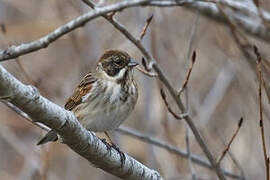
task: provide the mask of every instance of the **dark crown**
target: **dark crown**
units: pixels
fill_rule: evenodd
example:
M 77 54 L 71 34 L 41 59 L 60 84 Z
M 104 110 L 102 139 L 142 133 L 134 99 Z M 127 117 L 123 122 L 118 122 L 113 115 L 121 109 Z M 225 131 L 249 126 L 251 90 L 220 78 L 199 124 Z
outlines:
M 118 74 L 120 70 L 126 67 L 130 61 L 131 58 L 130 57 L 126 52 L 118 50 L 108 50 L 102 55 L 98 63 L 101 63 L 103 70 L 110 76 L 114 76 Z

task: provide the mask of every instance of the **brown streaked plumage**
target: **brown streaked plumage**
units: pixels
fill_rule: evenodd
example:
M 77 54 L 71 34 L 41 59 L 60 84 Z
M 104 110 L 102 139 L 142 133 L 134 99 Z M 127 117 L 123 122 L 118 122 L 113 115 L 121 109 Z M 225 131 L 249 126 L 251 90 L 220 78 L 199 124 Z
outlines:
M 75 106 L 81 103 L 81 98 L 87 94 L 91 90 L 92 84 L 97 80 L 91 76 L 91 73 L 89 73 L 83 78 L 77 88 L 73 94 L 67 101 L 64 107 L 66 109 L 71 111 Z
M 138 64 L 125 52 L 118 50 L 109 50 L 102 55 L 97 64 L 94 72 L 89 73 L 83 78 L 74 92 L 65 104 L 65 109 L 73 111 L 80 123 L 88 130 L 99 132 L 104 132 L 112 130 L 116 128 L 127 118 L 134 108 L 138 97 L 137 87 L 133 77 L 132 68 Z M 52 141 L 58 140 L 56 132 L 52 130 L 43 137 L 37 144 L 43 144 Z

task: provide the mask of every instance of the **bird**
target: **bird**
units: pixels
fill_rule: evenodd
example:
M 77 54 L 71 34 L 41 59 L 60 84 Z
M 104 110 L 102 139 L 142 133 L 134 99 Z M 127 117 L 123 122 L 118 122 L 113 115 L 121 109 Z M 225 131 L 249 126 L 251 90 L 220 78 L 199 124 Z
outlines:
M 128 117 L 135 107 L 138 97 L 138 91 L 137 84 L 134 78 L 133 71 L 134 67 L 139 64 L 133 59 L 130 56 L 127 52 L 120 50 L 112 50 L 108 50 L 99 58 L 94 71 L 85 75 L 73 93 L 68 99 L 64 107 L 65 109 L 73 112 L 83 127 L 90 131 L 97 132 L 104 132 L 111 142 L 114 145 L 108 134 L 109 131 L 112 131 L 119 127 Z M 54 130 L 50 130 L 36 145 L 46 144 L 45 143 L 58 140 L 58 135 Z

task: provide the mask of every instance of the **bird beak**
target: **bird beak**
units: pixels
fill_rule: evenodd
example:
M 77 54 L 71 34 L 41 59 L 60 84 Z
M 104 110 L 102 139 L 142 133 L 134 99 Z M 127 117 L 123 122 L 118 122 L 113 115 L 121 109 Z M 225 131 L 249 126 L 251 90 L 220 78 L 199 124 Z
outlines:
M 138 64 L 134 59 L 130 59 L 130 62 L 128 64 L 129 67 L 134 67 L 138 65 Z

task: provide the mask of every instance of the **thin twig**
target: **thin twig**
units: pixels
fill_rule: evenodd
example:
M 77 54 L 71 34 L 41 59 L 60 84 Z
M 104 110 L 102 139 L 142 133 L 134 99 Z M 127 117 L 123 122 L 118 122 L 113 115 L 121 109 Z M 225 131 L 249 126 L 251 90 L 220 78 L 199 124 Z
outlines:
M 147 63 L 144 57 L 143 56 L 141 62 L 142 60 L 142 64 L 146 70 L 147 71 L 149 72 L 150 70 L 148 66 L 147 67 Z
M 258 76 L 259 84 L 258 88 L 259 106 L 259 122 L 261 133 L 262 143 L 264 156 L 266 169 L 266 180 L 269 180 L 269 166 L 267 153 L 265 141 L 264 128 L 263 120 L 262 103 L 262 89 L 261 91 L 262 85 L 262 79 L 261 62 L 261 56 L 259 52 L 257 47 L 255 45 L 254 47 L 254 52 L 257 57 L 257 66 Z
M 144 68 L 147 72 L 150 72 L 152 69 L 152 67 L 150 68 L 147 62 L 143 56 L 141 61 Z
M 189 128 L 187 124 L 185 126 L 185 130 L 186 134 L 185 135 L 186 147 L 189 164 L 189 167 L 191 172 L 192 178 L 194 180 L 198 179 L 197 178 L 195 171 L 195 170 L 192 164 L 191 153 L 190 149 L 189 136 Z
M 191 33 L 188 45 L 187 55 L 187 59 L 188 63 L 191 55 L 191 50 L 193 46 L 193 42 L 194 42 L 197 30 L 200 14 L 198 10 L 197 9 L 196 16 L 196 17 L 192 24 Z M 185 132 L 186 148 L 188 155 L 188 159 L 190 171 L 191 171 L 192 179 L 195 180 L 197 179 L 196 173 L 192 163 L 191 157 L 191 153 L 189 139 L 190 130 L 188 125 L 186 122 L 185 127 Z M 188 87 L 185 87 L 184 88 L 184 84 L 183 83 L 182 90 L 186 89 L 185 93 L 186 101 L 186 107 L 188 113 L 190 108 L 189 97 L 189 91 Z M 193 63 L 192 64 L 189 70 L 190 74 L 192 69 Z M 181 95 L 180 90 L 179 93 L 179 99 Z M 186 81 L 188 81 L 188 77 L 186 77 Z M 185 86 L 187 85 L 187 82 L 186 84 Z
M 140 39 L 141 41 L 146 33 L 147 29 L 148 28 L 150 24 L 152 19 L 153 19 L 153 13 L 146 21 L 146 23 L 141 33 L 140 34 Z
M 149 72 L 143 69 L 139 66 L 136 66 L 136 69 L 143 73 L 145 75 L 151 77 L 157 77 L 157 74 L 152 72 Z
M 144 74 L 150 77 L 157 77 L 157 74 L 149 72 L 152 70 L 148 67 L 148 65 L 145 59 L 144 58 L 143 56 L 142 58 L 142 64 L 145 69 L 145 70 L 142 69 L 138 66 L 137 65 L 137 69 Z M 140 34 L 140 42 L 143 39 L 150 24 L 153 18 L 153 13 L 146 21 L 145 25 L 141 33 Z
M 181 88 L 178 93 L 179 98 L 180 97 L 182 92 L 183 92 L 187 85 L 192 71 L 194 63 L 195 63 L 196 59 L 196 51 L 193 51 L 191 65 L 190 66 L 184 82 Z
M 218 161 L 219 165 L 223 159 L 228 151 L 233 141 L 237 135 L 242 125 L 243 121 L 243 117 L 241 117 L 238 123 L 238 127 L 236 131 L 234 133 L 228 144 L 225 148 L 223 152 L 222 153 L 222 154 L 219 159 Z
M 176 119 L 180 120 L 187 116 L 188 114 L 189 113 L 180 114 L 182 115 L 177 115 L 171 108 L 166 98 L 166 95 L 164 91 L 162 90 L 164 89 L 160 89 L 160 93 L 163 100 L 168 110 Z
M 164 149 L 168 150 L 168 151 L 185 158 L 188 158 L 188 156 L 187 152 L 176 147 L 161 140 L 144 134 L 140 132 L 134 130 L 127 127 L 122 126 L 118 128 L 117 131 L 123 134 L 128 135 L 135 138 L 145 142 L 159 147 Z M 200 157 L 192 153 L 190 155 L 193 162 L 199 165 L 203 166 L 207 168 L 213 169 L 213 168 L 210 163 L 205 161 Z M 225 175 L 231 178 L 237 179 L 241 179 L 243 178 L 239 176 L 226 171 L 227 170 L 222 170 Z
M 244 170 L 243 169 L 238 161 L 234 155 L 234 154 L 231 153 L 229 148 L 228 152 L 227 152 L 231 159 L 235 165 L 240 171 L 241 173 L 242 179 L 246 179 L 245 176 Z M 222 143 L 225 147 L 227 146 L 225 142 L 224 138 L 221 134 L 221 133 L 216 126 L 215 128 L 217 135 L 221 141 Z
M 7 101 L 2 100 L 1 102 L 4 104 L 19 115 L 24 118 L 29 122 L 34 125 L 42 129 L 43 130 L 48 131 L 51 129 L 41 123 L 37 122 L 35 122 L 25 113 L 17 107 L 11 103 Z

